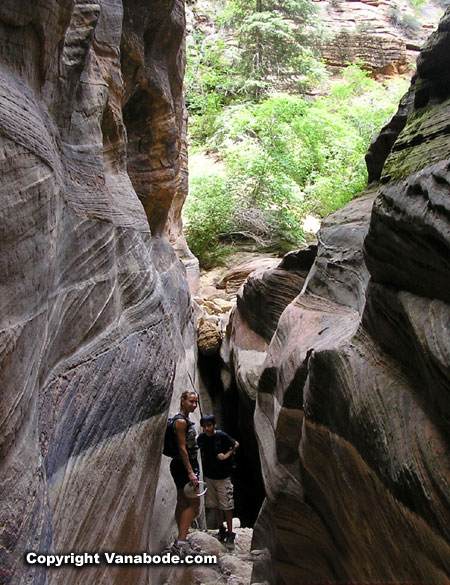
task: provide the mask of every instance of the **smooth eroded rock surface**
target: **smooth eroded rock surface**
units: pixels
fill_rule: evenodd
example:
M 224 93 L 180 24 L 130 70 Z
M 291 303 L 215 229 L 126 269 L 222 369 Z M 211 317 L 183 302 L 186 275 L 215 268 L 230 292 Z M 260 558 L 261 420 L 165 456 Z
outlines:
M 194 368 L 195 352 L 191 302 L 184 268 L 166 237 L 176 240 L 180 233 L 178 202 L 185 197 L 185 120 L 181 90 L 184 67 L 184 3 L 180 0 L 147 2 L 92 0 L 34 2 L 5 0 L 0 7 L 0 287 L 1 422 L 0 427 L 0 561 L 3 584 L 78 582 L 79 568 L 49 571 L 23 563 L 24 551 L 136 551 L 156 549 L 172 523 L 172 500 L 155 502 L 163 430 L 172 393 L 185 389 L 185 373 Z M 127 571 L 106 573 L 106 566 L 83 572 L 83 583 L 124 583 Z M 148 571 L 145 567 L 133 576 L 133 583 L 148 583 Z
M 361 195 L 324 221 L 318 236 L 317 256 L 297 295 L 271 317 L 262 301 L 245 303 L 245 293 L 233 316 L 230 340 L 231 365 L 248 410 L 252 400 L 266 498 L 255 527 L 253 549 L 270 550 L 272 557 L 254 565 L 253 581 L 263 581 L 268 575 L 275 584 L 331 582 L 414 582 L 442 585 L 450 579 L 450 488 L 449 425 L 450 363 L 449 359 L 450 301 L 448 294 L 450 278 L 449 149 L 448 123 L 450 96 L 447 71 L 450 64 L 449 10 L 418 59 L 418 72 L 396 116 L 373 143 L 368 158 L 370 185 Z M 245 285 L 260 292 L 266 303 L 283 285 L 283 277 L 272 270 Z

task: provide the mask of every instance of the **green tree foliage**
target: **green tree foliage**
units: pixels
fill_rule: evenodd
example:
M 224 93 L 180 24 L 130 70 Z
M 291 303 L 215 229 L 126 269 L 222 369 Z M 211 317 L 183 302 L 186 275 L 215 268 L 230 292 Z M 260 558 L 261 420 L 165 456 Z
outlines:
M 188 39 L 187 50 L 187 68 L 185 78 L 185 89 L 186 103 L 190 116 L 190 134 L 200 144 L 215 132 L 215 119 L 225 105 L 229 104 L 235 98 L 239 83 L 235 76 L 229 74 L 233 69 L 233 59 L 225 41 L 219 32 L 208 37 L 204 33 L 196 32 Z
M 204 267 L 214 266 L 223 260 L 238 240 L 254 243 L 255 247 L 283 251 L 305 241 L 301 223 L 309 213 L 321 218 L 342 206 L 364 187 L 366 180 L 364 155 L 373 136 L 392 113 L 407 82 L 395 91 L 373 81 L 359 67 L 351 66 L 342 71 L 342 81 L 333 83 L 328 95 L 314 99 L 304 98 L 304 89 L 316 83 L 324 69 L 313 48 L 321 33 L 313 0 L 217 0 L 208 5 L 209 15 L 208 26 L 196 27 L 188 37 L 185 85 L 188 111 L 191 160 L 196 160 L 190 170 L 190 193 L 184 208 L 184 223 L 189 245 Z M 197 164 L 199 158 L 210 163 L 206 170 Z
M 301 90 L 307 76 L 310 82 L 313 76 L 323 73 L 317 53 L 312 46 L 320 34 L 315 5 L 311 0 L 229 0 L 223 20 L 234 26 L 240 52 L 237 69 L 246 80 L 245 89 L 257 98 L 273 85 L 274 79 L 278 84 L 283 83 L 285 88 L 291 85 Z
M 409 0 L 410 5 L 413 7 L 415 13 L 418 14 L 420 10 L 421 7 L 425 4 L 426 4 L 426 0 Z
M 257 246 L 283 250 L 297 246 L 303 241 L 302 222 L 308 213 L 321 217 L 339 208 L 363 188 L 367 179 L 363 157 L 374 134 L 391 115 L 407 83 L 399 84 L 390 89 L 372 80 L 358 67 L 352 66 L 344 70 L 342 81 L 334 84 L 330 94 L 312 101 L 297 95 L 273 94 L 257 103 L 231 104 L 224 107 L 216 120 L 216 129 L 201 150 L 220 154 L 220 164 L 213 164 L 204 172 L 196 165 L 191 168 L 190 194 L 185 205 L 185 226 L 189 245 L 204 266 L 211 266 L 226 254 L 228 246 L 238 239 L 253 241 Z
M 186 100 L 189 113 L 203 116 L 194 120 L 194 135 L 198 132 L 197 139 L 202 140 L 214 130 L 215 117 L 222 107 L 234 101 L 257 100 L 264 96 L 269 90 L 287 88 L 303 91 L 316 79 L 324 75 L 324 67 L 313 47 L 320 33 L 314 2 L 310 0 L 227 0 L 218 4 L 210 16 L 211 22 L 206 32 L 196 29 L 188 36 L 187 51 L 187 68 L 185 80 Z

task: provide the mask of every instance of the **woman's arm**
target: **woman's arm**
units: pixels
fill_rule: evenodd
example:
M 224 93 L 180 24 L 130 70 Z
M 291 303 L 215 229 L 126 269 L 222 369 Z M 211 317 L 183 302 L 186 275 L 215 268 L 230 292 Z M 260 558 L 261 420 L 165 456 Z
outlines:
M 194 486 L 198 485 L 198 479 L 192 469 L 189 458 L 186 446 L 186 440 L 187 422 L 182 419 L 177 419 L 174 424 L 178 443 L 178 448 L 180 453 L 181 459 L 185 467 L 188 474 L 189 479 Z

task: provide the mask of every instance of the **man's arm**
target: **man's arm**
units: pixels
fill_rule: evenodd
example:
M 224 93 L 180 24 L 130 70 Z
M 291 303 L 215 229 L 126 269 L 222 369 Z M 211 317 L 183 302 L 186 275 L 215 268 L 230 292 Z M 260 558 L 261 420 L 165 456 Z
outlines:
M 227 437 L 231 440 L 229 441 L 234 441 L 234 445 L 230 447 L 230 448 L 227 453 L 220 453 L 217 455 L 217 459 L 222 460 L 222 461 L 227 459 L 238 449 L 239 445 L 239 443 L 235 440 L 230 437 Z

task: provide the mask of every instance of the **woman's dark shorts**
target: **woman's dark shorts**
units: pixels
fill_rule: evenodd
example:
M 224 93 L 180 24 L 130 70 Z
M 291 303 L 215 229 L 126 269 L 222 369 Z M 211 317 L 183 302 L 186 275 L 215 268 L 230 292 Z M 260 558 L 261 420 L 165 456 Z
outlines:
M 173 458 L 170 464 L 170 471 L 176 485 L 177 489 L 183 489 L 186 484 L 190 481 L 185 467 L 181 459 L 177 459 Z M 197 458 L 194 460 L 190 459 L 191 466 L 195 475 L 199 478 L 199 466 Z

